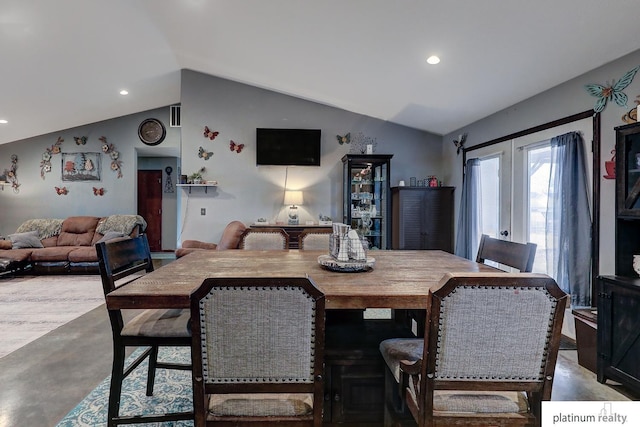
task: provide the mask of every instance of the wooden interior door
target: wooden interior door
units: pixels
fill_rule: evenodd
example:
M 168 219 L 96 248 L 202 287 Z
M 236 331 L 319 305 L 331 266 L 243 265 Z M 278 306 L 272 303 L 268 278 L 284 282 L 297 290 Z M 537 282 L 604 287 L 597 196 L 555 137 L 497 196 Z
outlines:
M 147 227 L 146 232 L 150 247 L 151 252 L 162 252 L 162 170 L 138 170 L 138 199 L 137 208 L 138 214 L 142 216 L 147 223 Z

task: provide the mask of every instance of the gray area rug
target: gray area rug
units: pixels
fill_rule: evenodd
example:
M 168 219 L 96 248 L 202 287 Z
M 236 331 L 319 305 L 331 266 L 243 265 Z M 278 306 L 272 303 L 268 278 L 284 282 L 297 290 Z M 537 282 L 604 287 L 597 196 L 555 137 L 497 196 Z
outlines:
M 193 410 L 192 395 L 191 371 L 160 369 L 156 370 L 156 376 L 153 396 L 146 396 L 146 387 L 148 358 L 123 381 L 120 415 L 138 415 L 161 414 L 171 412 L 183 412 Z M 58 423 L 56 427 L 101 427 L 106 425 L 110 379 L 110 375 Z M 162 347 L 159 352 L 159 360 L 181 363 L 191 363 L 190 348 L 178 347 Z M 193 421 L 177 421 L 161 423 L 145 423 L 145 427 L 182 427 L 193 426 Z M 144 349 L 137 350 L 128 358 L 128 362 L 134 360 Z
M 61 275 L 59 276 L 27 276 L 0 280 L 0 328 L 2 335 L 0 342 L 0 358 L 4 356 L 104 303 L 104 296 L 99 275 Z

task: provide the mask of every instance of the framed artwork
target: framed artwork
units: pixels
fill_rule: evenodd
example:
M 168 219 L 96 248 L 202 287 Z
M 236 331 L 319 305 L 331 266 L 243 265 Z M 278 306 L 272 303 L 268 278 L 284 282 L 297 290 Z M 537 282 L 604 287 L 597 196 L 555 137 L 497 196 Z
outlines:
M 62 181 L 101 181 L 101 159 L 100 157 L 101 153 L 95 152 L 82 152 L 80 153 L 62 153 Z

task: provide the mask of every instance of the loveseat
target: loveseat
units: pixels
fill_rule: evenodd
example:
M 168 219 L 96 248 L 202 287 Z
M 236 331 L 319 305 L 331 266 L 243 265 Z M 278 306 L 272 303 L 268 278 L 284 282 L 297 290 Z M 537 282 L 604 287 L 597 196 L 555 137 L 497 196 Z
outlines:
M 98 261 L 95 244 L 100 241 L 137 236 L 146 229 L 146 221 L 140 215 L 112 215 L 107 217 L 75 216 L 64 219 L 32 219 L 24 222 L 15 233 L 0 241 L 0 273 L 27 270 L 36 274 L 65 274 L 69 273 L 90 274 L 98 273 Z

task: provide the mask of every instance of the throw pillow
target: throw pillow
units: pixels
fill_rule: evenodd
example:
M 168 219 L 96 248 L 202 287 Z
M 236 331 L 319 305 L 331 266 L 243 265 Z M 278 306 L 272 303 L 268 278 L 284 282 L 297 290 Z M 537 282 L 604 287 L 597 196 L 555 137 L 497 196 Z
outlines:
M 107 231 L 102 238 L 97 241 L 96 243 L 107 242 L 107 241 L 126 236 L 124 233 L 113 231 Z
M 29 231 L 31 232 L 18 233 L 12 234 L 8 236 L 12 243 L 12 249 L 29 248 L 43 248 L 42 244 L 39 237 L 38 231 Z

